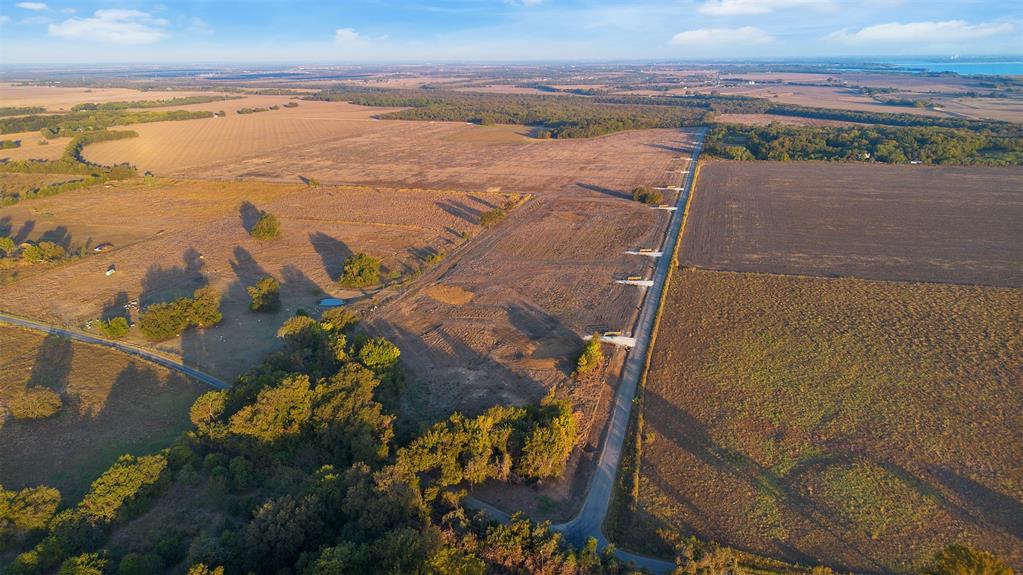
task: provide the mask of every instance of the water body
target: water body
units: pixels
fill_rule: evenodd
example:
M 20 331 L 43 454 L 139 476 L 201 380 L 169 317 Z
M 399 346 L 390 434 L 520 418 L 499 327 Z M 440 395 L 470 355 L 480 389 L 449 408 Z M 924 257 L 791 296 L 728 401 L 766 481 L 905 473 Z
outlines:
M 915 59 L 911 60 L 893 60 L 881 61 L 880 63 L 904 69 L 922 70 L 929 72 L 952 72 L 964 75 L 1023 75 L 1023 60 L 962 60 Z

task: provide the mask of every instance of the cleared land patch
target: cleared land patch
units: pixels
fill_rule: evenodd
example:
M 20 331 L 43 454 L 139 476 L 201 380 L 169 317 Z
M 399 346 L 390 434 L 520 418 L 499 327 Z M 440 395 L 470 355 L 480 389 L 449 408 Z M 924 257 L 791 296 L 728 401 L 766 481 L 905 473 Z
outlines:
M 724 270 L 832 276 L 851 276 L 872 279 L 943 282 L 1023 287 L 1023 170 L 1016 168 L 978 168 L 714 161 L 702 167 L 699 188 L 693 198 L 692 215 L 681 254 L 682 265 Z
M 162 368 L 107 349 L 7 326 L 0 326 L 0 439 L 0 482 L 7 490 L 44 484 L 59 488 L 66 503 L 78 501 L 90 484 L 123 453 L 144 454 L 163 448 L 190 426 L 188 410 L 195 398 L 208 388 Z M 61 395 L 62 405 L 59 415 L 39 420 L 15 420 L 9 416 L 7 405 L 27 388 L 51 389 Z
M 748 274 L 685 269 L 673 280 L 653 355 L 644 400 L 645 429 L 638 510 L 619 543 L 656 551 L 657 528 L 667 528 L 793 561 L 818 562 L 856 571 L 910 571 L 948 542 L 964 542 L 993 551 L 1018 568 L 1023 562 L 1023 446 L 1017 433 L 1023 426 L 1023 391 L 1019 386 L 1023 365 L 1023 291 L 1015 289 Z
M 360 298 L 362 290 L 341 290 L 336 286 L 345 258 L 358 251 L 381 259 L 385 279 L 416 271 L 430 255 L 451 250 L 462 242 L 462 233 L 478 234 L 478 210 L 500 205 L 508 197 L 504 194 L 362 188 L 313 187 L 255 182 L 186 181 L 159 180 L 151 185 L 137 179 L 42 198 L 0 209 L 0 227 L 21 240 L 45 239 L 68 245 L 111 243 L 110 249 L 62 264 L 18 264 L 16 281 L 0 288 L 3 310 L 58 324 L 79 326 L 91 319 L 126 313 L 124 306 L 135 300 L 143 306 L 184 296 L 206 283 L 223 292 L 224 321 L 217 327 L 162 343 L 157 348 L 180 355 L 187 362 L 226 379 L 249 367 L 277 342 L 274 334 L 282 321 L 300 307 L 311 310 L 323 295 Z M 247 288 L 267 274 L 281 281 L 282 311 L 268 314 L 250 312 Z M 245 229 L 261 209 L 272 213 L 280 220 L 281 238 L 266 242 L 251 238 Z M 117 271 L 108 277 L 105 273 L 112 264 Z

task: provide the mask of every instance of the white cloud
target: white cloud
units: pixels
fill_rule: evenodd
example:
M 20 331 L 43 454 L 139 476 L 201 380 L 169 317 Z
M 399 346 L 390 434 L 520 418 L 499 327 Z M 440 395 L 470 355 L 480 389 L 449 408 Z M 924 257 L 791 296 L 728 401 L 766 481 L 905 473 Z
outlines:
M 49 9 L 48 5 L 44 3 L 38 2 L 21 2 L 15 5 L 23 9 L 35 11 L 44 11 Z
M 162 28 L 169 24 L 166 20 L 152 17 L 147 13 L 136 10 L 114 9 L 96 10 L 91 18 L 72 18 L 56 24 L 50 24 L 48 32 L 52 36 L 80 40 L 88 40 L 121 44 L 147 44 L 156 42 L 168 36 L 167 32 Z
M 834 8 L 833 0 L 708 0 L 697 8 L 700 14 L 714 16 L 730 16 L 763 14 L 789 8 L 808 8 L 820 10 L 828 10 Z
M 192 34 L 205 35 L 209 35 L 213 34 L 213 28 L 206 22 L 202 19 L 197 17 L 190 18 L 189 24 L 185 29 L 185 31 Z
M 844 29 L 831 33 L 827 38 L 849 44 L 925 44 L 958 42 L 982 39 L 1012 33 L 1017 27 L 1010 22 L 996 23 L 970 24 L 962 20 L 904 23 L 894 22 L 869 26 L 854 32 Z
M 355 47 L 367 44 L 367 39 L 360 35 L 358 32 L 351 28 L 341 28 L 335 30 L 335 42 L 339 45 L 347 47 Z
M 750 26 L 735 28 L 705 28 L 686 31 L 675 34 L 669 42 L 673 45 L 700 48 L 712 47 L 716 46 L 765 44 L 773 42 L 774 38 L 762 29 Z
M 0 23 L 5 23 L 9 21 L 10 19 L 8 16 L 0 15 Z
M 525 7 L 536 6 L 542 4 L 544 0 L 505 0 L 506 4 L 514 5 L 527 6 Z

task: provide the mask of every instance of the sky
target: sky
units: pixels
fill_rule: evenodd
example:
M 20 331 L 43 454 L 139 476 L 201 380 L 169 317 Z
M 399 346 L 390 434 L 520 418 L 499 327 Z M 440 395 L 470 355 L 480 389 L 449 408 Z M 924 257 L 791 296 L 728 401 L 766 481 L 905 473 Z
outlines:
M 626 2 L 618 0 L 341 0 L 316 2 L 297 0 L 162 0 L 158 2 L 112 1 L 30 1 L 0 0 L 0 64 L 289 62 L 332 63 L 481 61 L 485 62 L 530 61 L 673 60 L 753 58 L 805 58 L 849 56 L 984 55 L 1014 55 L 1023 59 L 1023 0 L 657 0 Z

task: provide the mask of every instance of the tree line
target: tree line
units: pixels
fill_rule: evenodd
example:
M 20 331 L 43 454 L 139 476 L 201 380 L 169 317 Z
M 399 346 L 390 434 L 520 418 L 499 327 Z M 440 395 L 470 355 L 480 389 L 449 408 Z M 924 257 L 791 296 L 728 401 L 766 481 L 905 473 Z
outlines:
M 766 126 L 746 126 L 729 124 L 716 127 L 709 132 L 705 144 L 705 151 L 716 156 L 738 160 L 774 160 L 778 161 L 807 160 L 871 161 L 900 164 L 911 163 L 953 165 L 1015 166 L 1023 164 L 1023 138 L 973 130 L 929 127 L 854 126 L 850 127 L 805 127 L 774 124 Z
M 33 131 L 40 131 L 45 138 L 52 138 L 70 135 L 81 132 L 94 131 L 116 126 L 140 123 L 186 120 L 213 117 L 213 112 L 177 110 L 163 111 L 92 110 L 60 114 L 38 114 L 14 117 L 0 118 L 0 133 L 4 134 Z
M 72 106 L 71 112 L 90 111 L 112 111 L 130 109 L 140 109 L 208 103 L 243 98 L 242 96 L 189 96 L 185 97 L 176 97 L 167 99 L 128 101 L 116 101 L 97 103 L 83 103 Z

